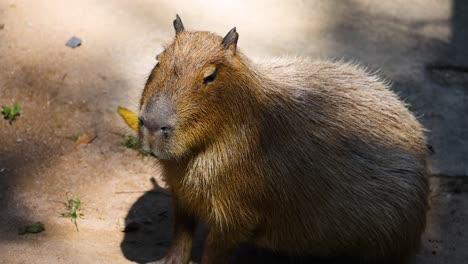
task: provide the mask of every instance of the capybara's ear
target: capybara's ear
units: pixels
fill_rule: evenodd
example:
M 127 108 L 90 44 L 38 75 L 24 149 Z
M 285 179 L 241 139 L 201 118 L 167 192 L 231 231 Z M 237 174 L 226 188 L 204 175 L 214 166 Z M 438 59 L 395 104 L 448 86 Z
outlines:
M 138 115 L 126 108 L 119 106 L 118 107 L 118 111 L 119 115 L 123 118 L 125 122 L 129 127 L 135 131 L 138 131 L 139 122 L 138 119 Z
M 231 29 L 223 39 L 222 41 L 222 45 L 227 49 L 230 49 L 235 53 L 239 36 L 239 35 L 236 30 L 236 27 L 235 27 Z
M 180 18 L 178 14 L 176 14 L 176 18 L 173 22 L 174 27 L 175 29 L 176 35 L 183 31 L 184 31 L 184 26 L 181 19 Z

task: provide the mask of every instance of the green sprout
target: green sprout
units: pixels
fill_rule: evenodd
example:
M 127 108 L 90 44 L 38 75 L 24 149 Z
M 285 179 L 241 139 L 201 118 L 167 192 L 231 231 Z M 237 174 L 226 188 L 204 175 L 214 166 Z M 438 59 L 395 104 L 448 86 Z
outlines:
M 138 137 L 137 137 L 133 135 L 122 135 L 122 145 L 128 148 L 135 150 L 139 150 L 140 144 Z
M 63 217 L 71 218 L 70 219 L 75 226 L 77 231 L 79 232 L 77 221 L 78 218 L 83 218 L 84 214 L 82 212 L 81 214 L 82 205 L 81 200 L 77 197 L 73 199 L 74 198 L 69 198 L 67 193 L 67 202 L 63 204 L 67 205 L 66 206 L 66 212 L 60 214 Z
M 21 107 L 20 105 L 16 104 L 14 104 L 14 106 L 12 108 L 7 106 L 2 106 L 2 112 L 4 119 L 9 121 L 10 125 L 11 125 L 14 120 L 20 115 Z
M 139 138 L 133 135 L 128 135 L 120 134 L 120 135 L 122 139 L 122 145 L 130 149 L 137 151 L 139 156 L 144 157 L 148 156 L 148 154 L 143 152 L 142 152 Z
M 21 235 L 28 233 L 34 234 L 39 233 L 45 230 L 44 225 L 44 224 L 40 222 L 37 222 L 27 226 L 21 227 L 18 230 L 18 234 Z

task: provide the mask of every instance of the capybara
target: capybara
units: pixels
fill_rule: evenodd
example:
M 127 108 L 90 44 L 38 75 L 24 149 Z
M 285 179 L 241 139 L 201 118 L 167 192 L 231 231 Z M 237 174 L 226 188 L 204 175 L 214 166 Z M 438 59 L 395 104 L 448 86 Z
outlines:
M 324 257 L 339 256 L 367 263 L 405 263 L 411 260 L 418 248 L 425 225 L 429 191 L 426 166 L 427 150 L 423 128 L 385 81 L 355 64 L 302 58 L 283 58 L 254 61 L 245 56 L 237 47 L 238 35 L 234 27 L 224 38 L 210 32 L 186 31 L 178 15 L 174 23 L 176 38 L 157 57 L 158 62 L 149 76 L 141 98 L 138 131 L 143 150 L 155 156 L 161 166 L 163 178 L 171 190 L 175 216 L 175 236 L 168 253 L 159 263 L 185 263 L 189 261 L 194 229 L 199 219 L 210 226 L 200 263 L 226 263 L 234 249 L 241 243 L 247 242 L 259 247 L 290 255 L 307 255 Z

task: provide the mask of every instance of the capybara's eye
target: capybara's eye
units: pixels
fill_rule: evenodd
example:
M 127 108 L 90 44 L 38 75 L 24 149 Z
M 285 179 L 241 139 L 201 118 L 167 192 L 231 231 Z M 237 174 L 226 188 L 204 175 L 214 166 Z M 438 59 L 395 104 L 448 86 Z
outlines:
M 212 74 L 211 74 L 208 76 L 204 78 L 203 83 L 206 84 L 210 82 L 214 81 L 214 80 L 216 77 L 218 72 L 217 69 L 215 69 Z

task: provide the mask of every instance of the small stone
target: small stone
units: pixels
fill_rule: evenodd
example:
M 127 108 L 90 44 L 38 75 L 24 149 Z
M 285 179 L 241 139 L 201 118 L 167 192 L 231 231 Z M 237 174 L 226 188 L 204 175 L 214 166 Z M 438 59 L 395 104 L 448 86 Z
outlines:
M 66 43 L 66 45 L 72 48 L 75 48 L 81 45 L 81 39 L 80 39 L 77 37 L 73 36 L 73 37 L 69 39 Z
M 19 138 L 18 139 L 17 137 L 16 142 L 19 143 L 23 142 L 23 139 Z
M 3 30 L 5 25 L 4 24 L 0 24 L 0 30 Z

